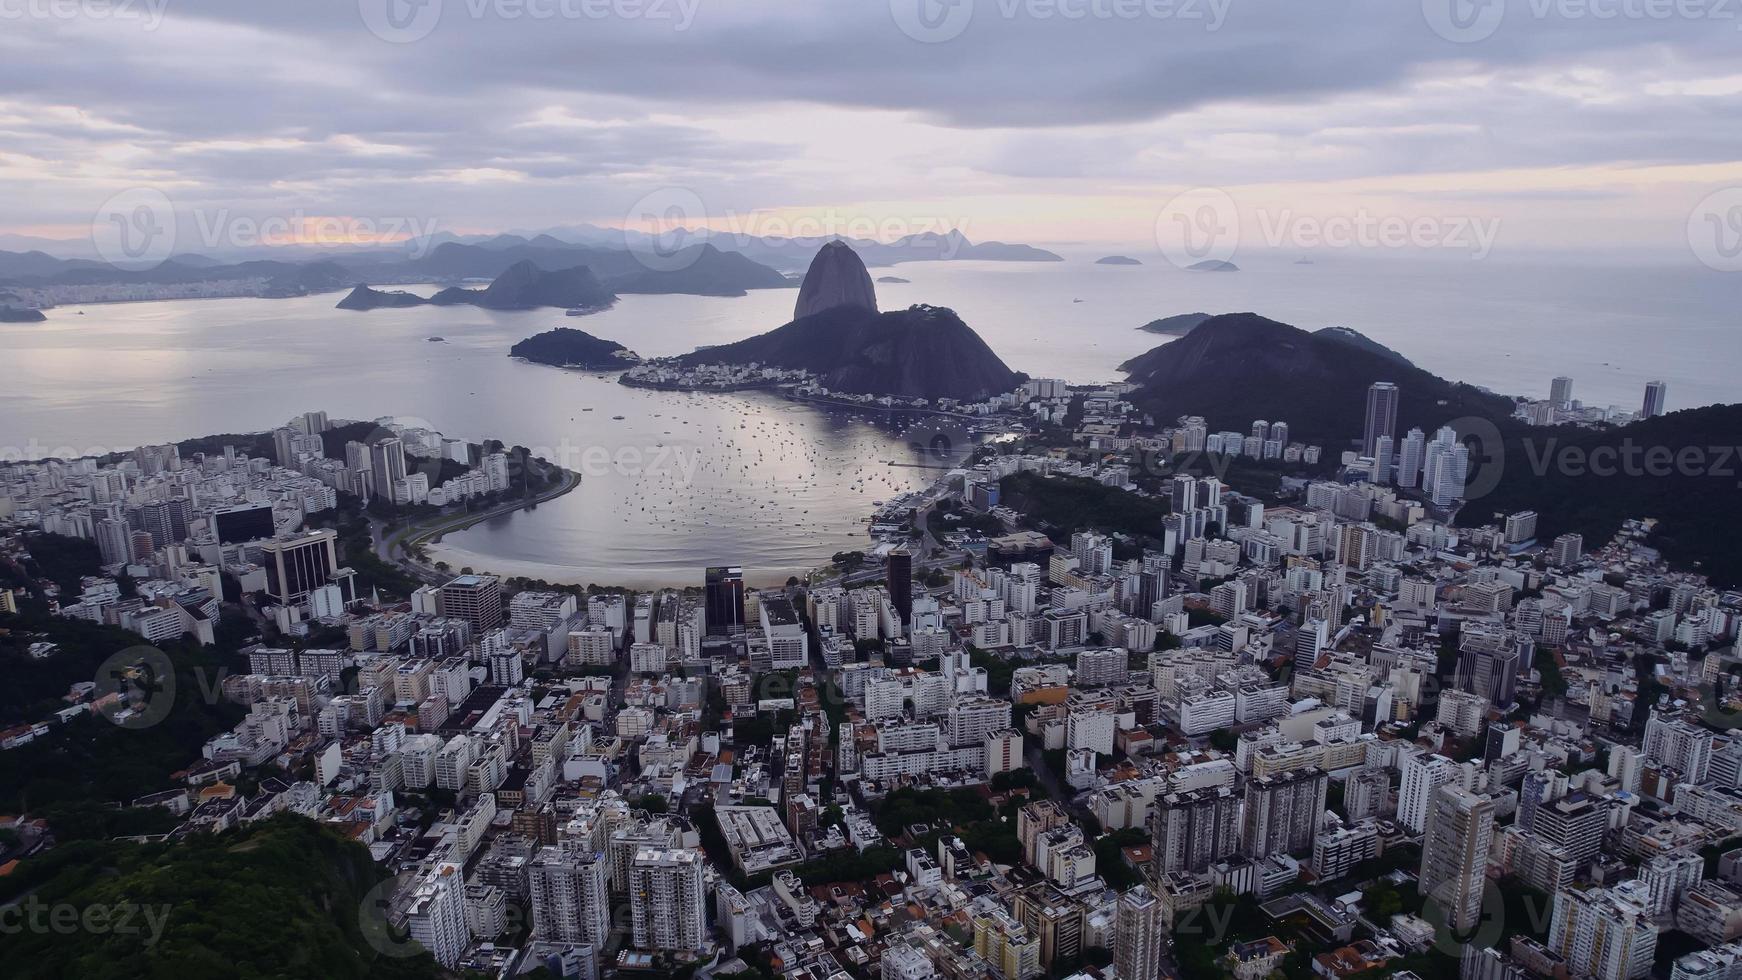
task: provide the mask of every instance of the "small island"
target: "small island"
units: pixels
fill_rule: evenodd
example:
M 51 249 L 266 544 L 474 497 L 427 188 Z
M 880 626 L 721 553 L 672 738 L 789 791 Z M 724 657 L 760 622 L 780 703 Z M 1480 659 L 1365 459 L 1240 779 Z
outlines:
M 556 328 L 521 341 L 511 348 L 509 355 L 543 365 L 588 370 L 611 370 L 625 368 L 640 362 L 640 357 L 616 342 L 595 337 L 583 331 L 567 328 Z
M 1141 261 L 1133 257 L 1121 255 L 1110 255 L 1098 259 L 1095 264 L 1100 265 L 1125 266 L 1136 266 L 1143 265 Z
M 912 280 L 896 276 L 883 276 L 877 278 L 876 282 L 880 283 L 895 284 L 909 284 Z
M 1204 260 L 1187 267 L 1187 271 L 1208 272 L 1232 272 L 1239 271 L 1239 267 L 1230 261 L 1220 260 Z

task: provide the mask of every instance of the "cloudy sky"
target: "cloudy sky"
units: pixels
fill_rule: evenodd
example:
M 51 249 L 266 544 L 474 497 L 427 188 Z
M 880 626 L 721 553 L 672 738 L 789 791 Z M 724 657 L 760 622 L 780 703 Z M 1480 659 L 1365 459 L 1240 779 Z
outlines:
M 671 215 L 758 235 L 827 229 L 889 234 L 958 226 L 973 239 L 1155 246 L 1156 227 L 1185 192 L 1233 202 L 1248 233 L 1282 240 L 1392 222 L 1431 238 L 1495 221 L 1510 248 L 1651 250 L 1686 255 L 1699 227 L 1724 236 L 1742 166 L 1742 0 L 843 0 L 0 0 L 0 233 L 58 239 L 86 237 L 108 200 L 143 188 L 172 200 L 181 228 L 217 229 L 267 219 L 465 233 L 578 224 L 635 225 Z

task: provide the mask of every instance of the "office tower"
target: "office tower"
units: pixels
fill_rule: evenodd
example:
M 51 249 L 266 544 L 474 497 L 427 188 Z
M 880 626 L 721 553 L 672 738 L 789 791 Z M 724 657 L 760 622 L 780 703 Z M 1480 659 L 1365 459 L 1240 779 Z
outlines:
M 1174 513 L 1183 513 L 1194 509 L 1198 506 L 1196 495 L 1198 482 L 1195 478 L 1188 476 L 1175 476 L 1171 483 L 1171 508 Z
M 895 548 L 887 556 L 886 583 L 892 605 L 899 616 L 903 630 L 912 631 L 912 553 L 905 548 Z
M 1484 697 L 1495 706 L 1508 706 L 1514 701 L 1518 675 L 1523 666 L 1533 660 L 1533 642 L 1526 637 L 1510 635 L 1467 634 L 1461 643 L 1457 667 L 1457 682 L 1461 690 Z
M 186 499 L 177 498 L 147 503 L 137 509 L 137 528 L 151 535 L 154 550 L 186 540 L 190 505 Z
M 299 424 L 302 432 L 312 435 L 317 435 L 331 428 L 327 413 L 323 411 L 311 411 L 303 414 L 299 420 Z
M 1581 862 L 1594 858 L 1601 849 L 1603 837 L 1609 821 L 1609 808 L 1606 799 L 1587 795 L 1583 792 L 1573 792 L 1551 801 L 1539 803 L 1532 817 L 1531 832 L 1552 844 L 1565 849 L 1570 856 Z
M 407 475 L 406 455 L 402 441 L 396 437 L 386 437 L 370 446 L 371 470 L 373 474 L 373 492 L 377 498 L 392 502 L 394 483 Z
M 1393 438 L 1388 435 L 1382 435 L 1376 438 L 1373 459 L 1373 465 L 1370 475 L 1370 481 L 1376 484 L 1382 484 L 1391 482 L 1391 476 L 1393 453 Z
M 1287 423 L 1283 421 L 1279 421 L 1271 424 L 1269 438 L 1274 441 L 1286 446 L 1289 439 L 1289 428 Z
M 1255 777 L 1247 781 L 1245 789 L 1244 822 L 1245 854 L 1259 860 L 1274 854 L 1299 854 L 1309 852 L 1325 810 L 1328 776 L 1320 768 L 1308 768 Z
M 744 614 L 744 588 L 742 568 L 737 566 L 715 566 L 706 568 L 705 577 L 704 613 L 706 635 L 710 638 L 734 638 L 743 636 L 745 631 Z
M 1237 815 L 1240 801 L 1229 787 L 1208 787 L 1169 793 L 1157 798 L 1150 820 L 1157 877 L 1177 871 L 1203 872 L 1210 864 L 1236 853 L 1239 847 Z
M 1394 438 L 1398 411 L 1399 390 L 1393 382 L 1375 382 L 1368 390 L 1365 418 L 1365 424 L 1362 447 L 1362 455 L 1372 457 L 1375 453 L 1378 439 L 1382 436 Z
M 462 619 L 471 624 L 477 636 L 503 625 L 504 614 L 500 581 L 495 576 L 471 574 L 458 576 L 440 587 L 439 608 L 442 616 Z
M 1584 891 L 1566 890 L 1555 893 L 1551 924 L 1545 946 L 1560 957 L 1571 975 L 1599 980 L 1630 980 L 1647 976 L 1651 971 L 1659 929 L 1652 923 L 1647 910 L 1617 895 L 1608 888 L 1592 888 Z
M 1415 754 L 1402 762 L 1397 818 L 1399 823 L 1418 833 L 1423 832 L 1431 805 L 1438 789 L 1454 779 L 1457 766 L 1451 759 L 1437 754 Z
M 632 936 L 635 947 L 646 950 L 701 951 L 708 945 L 708 936 L 705 923 L 703 865 L 701 852 L 680 848 L 642 848 L 636 852 L 630 871 L 629 893 L 631 902 Z
M 267 594 L 280 604 L 296 604 L 306 601 L 310 592 L 328 583 L 338 569 L 336 550 L 337 531 L 321 528 L 261 543 L 262 560 L 267 576 Z
M 274 461 L 279 467 L 292 468 L 295 460 L 294 438 L 296 434 L 291 428 L 278 428 L 273 431 Z
M 1331 627 L 1329 621 L 1321 618 L 1309 618 L 1296 629 L 1293 662 L 1296 671 L 1312 668 L 1317 662 L 1320 653 L 1330 645 L 1331 635 Z
M 470 941 L 470 930 L 466 920 L 463 871 L 458 864 L 443 863 L 413 881 L 411 899 L 407 908 L 407 922 L 411 937 L 424 947 L 439 964 L 451 968 L 459 961 Z
M 1572 378 L 1562 376 L 1552 379 L 1549 401 L 1558 408 L 1565 408 L 1571 405 L 1572 399 Z
M 1168 919 L 1164 905 L 1146 886 L 1139 884 L 1120 896 L 1116 907 L 1114 965 L 1117 978 L 1156 978 L 1161 976 L 1161 961 L 1168 938 Z
M 1648 382 L 1645 389 L 1641 415 L 1647 418 L 1659 416 L 1665 413 L 1667 396 L 1667 382 L 1659 380 Z
M 1424 434 L 1420 428 L 1412 428 L 1405 436 L 1399 450 L 1394 483 L 1399 487 L 1408 488 L 1416 487 L 1422 472 L 1426 442 Z
M 95 534 L 103 565 L 124 564 L 132 560 L 132 532 L 127 522 L 119 518 L 105 518 L 97 523 Z
M 539 849 L 528 866 L 528 880 L 532 917 L 532 934 L 537 939 L 556 942 L 591 944 L 601 952 L 608 942 L 610 901 L 607 886 L 606 863 L 602 854 L 573 847 L 546 846 Z
M 227 544 L 259 540 L 272 537 L 275 532 L 272 506 L 268 504 L 240 504 L 220 508 L 213 512 L 213 528 L 219 542 Z
M 1419 875 L 1421 892 L 1426 900 L 1439 906 L 1443 922 L 1456 933 L 1468 933 L 1479 923 L 1487 860 L 1493 833 L 1494 804 L 1489 796 L 1468 791 L 1454 785 L 1444 785 L 1435 793 L 1427 820 Z

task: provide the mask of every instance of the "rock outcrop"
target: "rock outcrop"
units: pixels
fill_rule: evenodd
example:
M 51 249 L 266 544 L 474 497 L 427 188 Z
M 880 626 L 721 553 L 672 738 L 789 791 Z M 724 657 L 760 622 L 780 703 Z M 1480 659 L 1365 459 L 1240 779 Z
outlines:
M 824 244 L 815 255 L 803 280 L 795 308 L 794 319 L 798 320 L 842 305 L 877 312 L 877 306 L 874 284 L 864 263 L 850 245 L 843 241 L 835 240 Z

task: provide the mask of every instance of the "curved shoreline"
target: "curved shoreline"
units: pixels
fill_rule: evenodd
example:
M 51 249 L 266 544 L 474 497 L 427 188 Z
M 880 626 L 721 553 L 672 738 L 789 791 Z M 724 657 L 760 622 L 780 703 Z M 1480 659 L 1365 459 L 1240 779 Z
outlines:
M 579 486 L 582 478 L 578 473 L 562 469 L 562 483 L 535 496 L 500 505 L 487 511 L 449 515 L 429 525 L 409 525 L 385 537 L 382 543 L 383 559 L 405 567 L 426 578 L 445 576 L 431 564 L 427 565 L 410 558 L 410 549 L 438 541 L 448 533 L 465 530 L 479 523 L 556 499 L 571 492 Z

